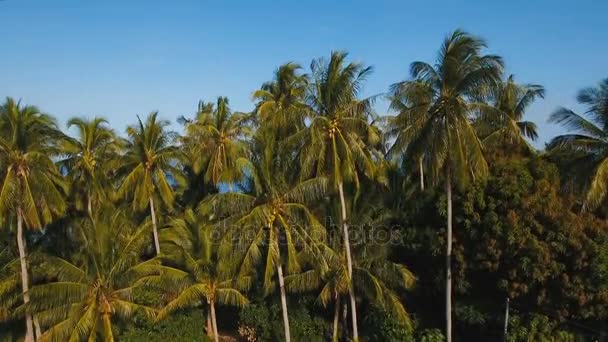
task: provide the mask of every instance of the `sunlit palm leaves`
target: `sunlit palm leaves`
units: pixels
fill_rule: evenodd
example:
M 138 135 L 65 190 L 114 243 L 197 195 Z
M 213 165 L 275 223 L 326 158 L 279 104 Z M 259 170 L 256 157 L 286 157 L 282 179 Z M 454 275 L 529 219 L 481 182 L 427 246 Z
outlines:
M 200 205 L 202 213 L 211 214 L 220 220 L 216 225 L 217 229 L 223 230 L 225 234 L 220 252 L 224 257 L 234 261 L 240 276 L 254 275 L 259 264 L 263 262 L 263 287 L 267 293 L 275 289 L 274 275 L 278 273 L 279 283 L 282 282 L 283 265 L 287 266 L 287 273 L 299 272 L 300 268 L 298 257 L 299 252 L 314 253 L 318 243 L 325 238 L 324 229 L 308 207 L 326 193 L 327 183 L 324 178 L 315 178 L 293 185 L 289 185 L 282 170 L 277 168 L 274 144 L 269 142 L 262 133 L 268 131 L 259 131 L 254 140 L 252 160 L 239 159 L 239 163 L 247 177 L 248 192 L 242 193 L 224 193 L 211 196 Z M 289 340 L 289 325 L 286 318 L 286 305 L 284 289 L 280 286 L 287 339 Z M 267 260 L 261 260 L 264 255 Z
M 131 318 L 136 312 L 142 312 L 153 318 L 154 310 L 133 302 L 132 292 L 139 282 L 147 276 L 152 276 L 157 260 L 140 263 L 140 252 L 149 239 L 150 224 L 135 228 L 121 213 L 113 213 L 109 210 L 103 210 L 89 218 L 81 219 L 74 223 L 73 229 L 80 233 L 81 250 L 70 260 L 47 256 L 37 270 L 53 281 L 35 286 L 31 289 L 32 302 L 24 307 L 36 312 L 44 331 L 42 341 L 74 341 L 102 339 L 106 341 L 113 341 L 113 333 L 112 326 L 116 320 Z
M 184 183 L 179 163 L 182 156 L 180 149 L 174 143 L 176 139 L 176 134 L 166 129 L 169 122 L 157 119 L 157 113 L 151 113 L 144 123 L 138 117 L 138 124 L 128 127 L 127 132 L 129 137 L 126 143 L 126 151 L 119 160 L 120 167 L 116 173 L 124 178 L 118 190 L 118 197 L 131 200 L 134 211 L 141 211 L 149 207 L 151 214 L 156 252 L 160 254 L 155 211 L 155 199 L 159 199 L 168 209 L 173 207 L 175 197 L 174 188 L 178 185 Z
M 216 104 L 200 102 L 195 120 L 181 119 L 185 126 L 186 134 L 184 138 L 185 146 L 188 151 L 191 166 L 195 173 L 203 175 L 205 181 L 214 185 L 222 183 L 231 184 L 242 177 L 241 171 L 236 164 L 237 158 L 246 157 L 246 144 L 244 140 L 249 134 L 250 129 L 247 124 L 250 119 L 250 115 L 242 113 L 232 113 L 229 107 L 229 103 L 227 97 L 219 97 Z
M 553 156 L 558 157 L 561 162 L 565 162 L 569 169 L 570 182 L 581 185 L 586 189 L 585 208 L 594 209 L 604 202 L 608 188 L 608 79 L 604 79 L 597 87 L 584 89 L 579 92 L 577 99 L 582 105 L 586 106 L 586 111 L 582 116 L 566 108 L 560 108 L 550 116 L 550 122 L 558 123 L 574 133 L 557 136 L 549 143 L 548 148 Z
M 90 215 L 92 211 L 93 199 L 98 203 L 107 198 L 108 189 L 112 184 L 108 182 L 108 167 L 112 159 L 117 157 L 118 149 L 114 133 L 107 125 L 107 120 L 100 118 L 89 120 L 78 118 L 73 118 L 68 121 L 68 128 L 76 126 L 79 135 L 74 139 L 67 139 L 62 152 L 67 156 L 59 163 L 68 173 L 72 181 L 73 200 L 79 209 L 86 208 Z
M 40 229 L 44 225 L 49 223 L 66 209 L 64 197 L 66 190 L 66 184 L 51 158 L 59 155 L 61 151 L 58 144 L 66 137 L 59 131 L 53 118 L 40 112 L 35 106 L 22 106 L 11 98 L 7 98 L 5 103 L 0 107 L 0 162 L 3 179 L 0 194 L 0 213 L 3 223 L 7 224 L 11 218 L 16 218 L 17 224 L 17 242 L 20 260 L 21 282 L 24 304 L 29 302 L 29 281 L 27 257 L 23 223 L 29 229 Z M 26 341 L 33 341 L 33 320 L 26 310 Z
M 491 91 L 495 94 L 492 97 L 490 106 L 484 105 L 478 105 L 479 116 L 476 121 L 476 127 L 485 145 L 500 147 L 507 149 L 511 147 L 521 147 L 528 151 L 534 151 L 534 148 L 525 140 L 527 138 L 533 141 L 538 138 L 538 134 L 536 124 L 530 121 L 524 121 L 525 111 L 537 98 L 544 98 L 544 94 L 545 90 L 542 86 L 533 84 L 526 84 L 520 85 L 515 82 L 512 74 L 506 81 L 499 83 L 496 89 Z
M 161 242 L 164 252 L 163 259 L 165 266 L 159 267 L 160 275 L 154 284 L 163 291 L 171 295 L 171 301 L 160 311 L 158 318 L 162 319 L 174 311 L 183 308 L 207 306 L 214 331 L 213 336 L 217 341 L 218 335 L 215 317 L 215 305 L 229 305 L 241 307 L 247 304 L 248 300 L 240 291 L 249 287 L 250 277 L 236 277 L 230 271 L 232 267 L 224 266 L 232 260 L 218 257 L 217 249 L 219 241 L 217 236 L 213 235 L 213 226 L 203 217 L 194 213 L 191 209 L 187 209 L 182 215 L 172 220 L 169 224 L 169 229 L 163 230 L 161 236 Z
M 413 88 L 416 94 L 423 94 L 412 98 L 418 102 L 408 106 L 416 109 L 422 107 L 422 111 L 410 111 L 411 117 L 406 116 L 412 129 L 407 134 L 403 142 L 403 159 L 415 163 L 423 155 L 425 163 L 436 180 L 442 173 L 445 177 L 448 205 L 447 216 L 447 277 L 446 292 L 447 340 L 451 342 L 451 251 L 452 239 L 451 194 L 453 181 L 462 187 L 468 180 L 485 177 L 489 170 L 483 154 L 482 144 L 472 124 L 472 117 L 475 110 L 485 104 L 478 101 L 489 95 L 488 89 L 495 89 L 501 79 L 503 67 L 502 59 L 494 55 L 482 55 L 482 51 L 486 46 L 485 41 L 461 31 L 456 31 L 446 38 L 440 49 L 435 65 L 422 62 L 413 62 L 410 68 L 412 80 L 405 81 L 392 86 L 394 96 L 411 93 Z
M 302 68 L 297 63 L 288 63 L 279 67 L 275 72 L 274 78 L 272 81 L 264 83 L 260 89 L 254 92 L 253 98 L 258 101 L 257 108 L 259 119 L 263 125 L 268 125 L 277 130 L 277 133 L 285 137 L 305 127 L 305 118 L 309 115 L 309 111 L 304 102 L 309 81 L 307 75 L 303 75 L 297 72 Z

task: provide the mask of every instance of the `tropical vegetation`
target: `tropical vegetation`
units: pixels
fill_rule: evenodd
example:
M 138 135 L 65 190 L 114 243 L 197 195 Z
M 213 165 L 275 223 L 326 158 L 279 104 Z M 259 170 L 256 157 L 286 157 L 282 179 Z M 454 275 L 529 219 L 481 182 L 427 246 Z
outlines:
M 529 118 L 530 105 L 544 98 L 545 87 L 505 74 L 506 61 L 490 52 L 485 40 L 458 29 L 445 37 L 433 62 L 411 62 L 409 75 L 388 86 L 385 94 L 366 94 L 364 86 L 374 70 L 340 50 L 312 61 L 308 70 L 294 61 L 279 66 L 252 95 L 254 105 L 247 111 L 232 110 L 228 97 L 199 102 L 196 112 L 167 122 L 157 111 L 137 119 L 123 133 L 102 117 L 73 117 L 62 132 L 55 118 L 35 107 L 7 97 L 0 109 L 0 340 L 47 341 L 192 341 L 596 341 L 608 335 L 608 79 L 580 91 L 577 98 L 584 113 L 561 107 L 547 117 L 569 131 L 538 147 L 539 129 Z M 388 113 L 380 113 L 378 102 L 388 104 Z

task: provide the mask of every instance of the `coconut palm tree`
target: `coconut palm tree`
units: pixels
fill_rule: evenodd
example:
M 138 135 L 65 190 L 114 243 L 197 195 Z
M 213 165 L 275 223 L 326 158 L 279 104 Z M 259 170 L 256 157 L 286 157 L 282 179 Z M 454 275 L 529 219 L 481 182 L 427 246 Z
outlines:
M 17 220 L 16 235 L 19 255 L 23 300 L 26 305 L 30 302 L 27 250 L 24 227 L 34 230 L 40 229 L 66 210 L 64 198 L 66 185 L 51 158 L 60 154 L 59 143 L 65 136 L 58 130 L 54 119 L 48 115 L 41 113 L 39 109 L 33 106 L 24 106 L 8 97 L 0 109 L 0 165 L 2 165 L 2 187 L 0 191 L 0 212 L 7 222 L 9 218 Z M 26 341 L 34 341 L 34 334 L 32 317 L 27 310 L 25 314 L 26 324 Z
M 413 80 L 403 82 L 393 85 L 393 89 L 413 87 L 426 87 L 422 92 L 431 94 L 432 99 L 429 110 L 418 115 L 417 122 L 412 125 L 413 131 L 403 155 L 404 160 L 416 161 L 423 155 L 430 168 L 433 176 L 444 175 L 447 200 L 446 292 L 446 334 L 448 342 L 451 342 L 452 283 L 451 268 L 452 240 L 452 194 L 453 182 L 461 186 L 470 178 L 478 179 L 487 176 L 488 167 L 483 154 L 482 144 L 476 133 L 471 120 L 475 111 L 484 104 L 477 100 L 484 97 L 484 91 L 495 88 L 500 81 L 503 68 L 502 58 L 494 55 L 482 55 L 482 50 L 486 45 L 484 41 L 465 32 L 457 30 L 445 39 L 439 52 L 435 65 L 417 61 L 411 64 L 411 76 Z
M 86 340 L 93 341 L 100 338 L 106 341 L 114 341 L 112 326 L 116 319 L 128 319 L 140 311 L 152 319 L 155 315 L 155 310 L 133 302 L 133 290 L 148 276 L 155 276 L 155 266 L 159 263 L 155 259 L 145 262 L 140 262 L 140 255 L 149 238 L 150 225 L 146 224 L 140 227 L 135 227 L 128 221 L 123 213 L 112 208 L 108 208 L 88 217 L 76 221 L 73 228 L 80 232 L 82 248 L 69 260 L 51 256 L 45 256 L 39 271 L 44 273 L 47 279 L 54 279 L 54 281 L 33 286 L 31 290 L 32 301 L 23 307 L 36 312 L 41 324 L 45 329 L 41 339 L 47 341 L 77 341 Z
M 237 261 L 240 276 L 248 276 L 255 272 L 255 268 L 261 260 L 262 255 L 266 255 L 263 286 L 266 293 L 271 292 L 275 286 L 272 279 L 276 273 L 279 282 L 285 337 L 287 341 L 291 339 L 284 281 L 283 265 L 287 266 L 287 273 L 299 272 L 300 268 L 297 258 L 298 252 L 314 253 L 318 242 L 325 238 L 324 229 L 307 206 L 319 198 L 326 192 L 327 182 L 324 178 L 314 178 L 292 185 L 287 182 L 283 170 L 277 167 L 277 155 L 274 151 L 276 144 L 269 130 L 259 130 L 254 139 L 251 160 L 238 159 L 237 165 L 243 168 L 243 172 L 246 177 L 244 193 L 222 193 L 211 196 L 201 204 L 200 209 L 202 213 L 212 214 L 221 220 L 215 226 L 225 231 L 224 242 L 220 248 L 220 254 L 223 258 Z M 261 248 L 267 248 L 264 254 Z
M 560 108 L 551 115 L 549 121 L 560 124 L 574 133 L 560 135 L 556 137 L 548 144 L 547 148 L 552 154 L 556 155 L 560 153 L 565 156 L 571 166 L 568 174 L 569 182 L 579 182 L 585 190 L 584 209 L 592 210 L 598 207 L 604 201 L 608 187 L 608 79 L 604 79 L 597 87 L 592 87 L 581 90 L 577 97 L 578 102 L 586 107 L 585 114 L 581 115 L 567 108 Z
M 280 66 L 275 72 L 273 80 L 262 85 L 260 89 L 254 92 L 253 97 L 257 102 L 257 112 L 262 123 L 273 127 L 282 137 L 286 137 L 305 127 L 305 119 L 309 111 L 304 101 L 309 81 L 307 75 L 298 72 L 302 67 L 298 64 L 291 62 Z
M 196 174 L 204 173 L 204 180 L 216 186 L 220 183 L 227 183 L 229 186 L 243 176 L 235 165 L 237 159 L 246 156 L 247 149 L 244 140 L 249 134 L 250 130 L 247 124 L 252 116 L 242 113 L 234 113 L 230 110 L 228 97 L 218 97 L 216 104 L 211 103 L 199 102 L 198 110 L 194 121 L 182 117 L 179 121 L 185 125 L 186 135 L 183 139 L 185 147 L 193 150 L 191 164 L 192 168 Z
M 176 295 L 159 313 L 158 319 L 164 318 L 176 310 L 189 307 L 196 307 L 204 304 L 208 305 L 208 334 L 217 342 L 219 339 L 215 309 L 216 304 L 237 306 L 242 307 L 248 303 L 247 298 L 240 292 L 239 288 L 246 289 L 249 285 L 249 277 L 236 278 L 229 273 L 230 267 L 223 266 L 230 260 L 219 258 L 217 251 L 217 241 L 212 241 L 213 226 L 209 224 L 208 220 L 203 218 L 191 209 L 187 209 L 182 215 L 172 220 L 169 224 L 170 229 L 164 230 L 161 234 L 161 243 L 165 252 L 162 258 L 164 266 L 160 268 L 160 275 L 156 284 L 164 291 Z
M 395 139 L 387 153 L 387 157 L 392 160 L 402 157 L 408 145 L 412 141 L 414 133 L 424 121 L 430 109 L 433 98 L 433 94 L 430 88 L 423 82 L 408 82 L 395 84 L 391 86 L 389 98 L 390 102 L 390 109 L 397 112 L 397 115 L 385 117 L 387 128 L 385 133 L 386 137 Z M 416 158 L 420 180 L 420 189 L 424 190 L 425 183 L 424 178 L 424 152 Z M 400 163 L 408 169 L 410 160 L 401 160 Z
M 352 281 L 356 287 L 361 290 L 362 296 L 371 304 L 390 312 L 400 323 L 412 330 L 412 322 L 409 315 L 396 292 L 397 289 L 409 289 L 415 284 L 415 278 L 406 266 L 390 261 L 390 245 L 385 241 L 379 241 L 372 239 L 363 239 L 352 244 L 354 259 Z M 347 264 L 344 248 L 338 238 L 320 246 L 321 253 L 317 255 L 304 255 L 306 264 L 313 265 L 312 269 L 286 277 L 286 287 L 290 292 L 319 291 L 318 301 L 324 308 L 334 302 L 333 340 L 337 342 L 339 335 L 338 328 L 341 300 L 348 295 L 351 278 L 348 274 Z M 373 237 L 382 236 L 387 233 L 385 227 L 390 226 L 390 221 L 393 217 L 389 210 L 376 204 L 383 199 L 374 197 L 362 197 L 353 204 L 353 221 L 358 223 L 350 228 L 356 237 Z M 371 182 L 366 182 L 366 188 L 376 186 Z
M 117 155 L 117 150 L 116 139 L 113 131 L 108 127 L 105 119 L 97 117 L 91 120 L 87 120 L 82 118 L 73 118 L 68 121 L 68 128 L 75 126 L 78 131 L 78 135 L 76 139 L 68 138 L 62 148 L 66 156 L 59 164 L 68 171 L 72 179 L 73 187 L 77 193 L 77 198 L 79 191 L 84 192 L 84 198 L 79 198 L 75 199 L 76 204 L 86 203 L 86 209 L 89 215 L 92 215 L 93 198 L 99 203 L 106 198 L 106 188 L 110 185 L 106 183 L 108 171 L 106 167 L 109 161 Z
M 149 207 L 153 228 L 154 244 L 156 253 L 160 254 L 155 203 L 155 199 L 160 199 L 168 208 L 172 208 L 174 201 L 174 191 L 171 183 L 182 184 L 183 178 L 178 163 L 182 155 L 180 149 L 173 144 L 177 134 L 166 129 L 169 123 L 163 120 L 158 120 L 158 112 L 153 112 L 147 118 L 144 124 L 138 116 L 138 124 L 128 127 L 127 132 L 129 137 L 126 143 L 126 153 L 119 159 L 120 165 L 117 171 L 117 175 L 125 175 L 117 191 L 118 198 L 128 198 L 132 200 L 133 210 L 141 211 Z
M 367 122 L 373 115 L 371 107 L 374 98 L 358 99 L 357 97 L 366 78 L 373 69 L 354 62 L 346 63 L 347 52 L 332 52 L 329 61 L 321 58 L 313 61 L 311 65 L 312 73 L 312 82 L 307 95 L 307 103 L 313 113 L 310 124 L 307 128 L 291 136 L 285 146 L 296 146 L 300 153 L 301 177 L 320 176 L 328 177 L 331 185 L 338 193 L 341 206 L 341 219 L 343 230 L 343 235 L 349 274 L 352 275 L 352 262 L 349 239 L 347 210 L 345 200 L 344 183 L 360 184 L 358 173 L 362 172 L 370 177 L 374 176 L 374 161 L 383 158 L 370 147 L 378 145 L 381 141 L 378 129 Z M 354 287 L 350 287 L 350 300 L 354 340 L 358 339 L 357 316 Z
M 527 107 L 537 98 L 544 98 L 545 89 L 542 86 L 534 84 L 525 84 L 521 85 L 514 82 L 514 75 L 510 75 L 506 81 L 500 83 L 494 91 L 491 102 L 491 106 L 479 106 L 479 115 L 476 121 L 477 130 L 485 145 L 513 146 L 522 148 L 526 151 L 531 152 L 535 150 L 526 140 L 526 138 L 534 141 L 538 138 L 537 127 L 534 122 L 523 120 Z

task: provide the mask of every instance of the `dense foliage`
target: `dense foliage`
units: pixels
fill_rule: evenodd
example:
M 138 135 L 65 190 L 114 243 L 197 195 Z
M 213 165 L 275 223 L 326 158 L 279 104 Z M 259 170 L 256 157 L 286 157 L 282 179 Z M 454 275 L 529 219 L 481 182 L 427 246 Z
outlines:
M 529 142 L 538 136 L 536 124 L 525 120 L 526 108 L 545 94 L 541 85 L 516 83 L 513 77 L 503 75 L 503 59 L 487 53 L 485 41 L 458 30 L 444 39 L 435 64 L 413 62 L 410 77 L 391 85 L 386 96 L 393 115 L 379 115 L 373 110 L 376 97 L 360 98 L 361 89 L 373 68 L 349 60 L 346 52 L 333 52 L 329 58 L 314 59 L 309 75 L 295 62 L 278 67 L 272 78 L 252 94 L 257 104 L 251 112 L 233 112 L 225 96 L 212 103 L 201 102 L 192 118 L 180 117 L 181 136 L 157 112 L 140 119 L 121 136 L 103 118 L 72 118 L 67 124 L 78 132 L 72 137 L 61 131 L 52 116 L 8 98 L 0 108 L 0 340 L 51 341 L 162 341 L 166 340 L 291 341 L 594 341 L 606 336 L 608 316 L 608 226 L 606 222 L 608 79 L 597 87 L 582 90 L 578 100 L 589 108 L 583 116 L 561 108 L 550 119 L 576 131 L 554 138 L 544 151 L 536 151 Z

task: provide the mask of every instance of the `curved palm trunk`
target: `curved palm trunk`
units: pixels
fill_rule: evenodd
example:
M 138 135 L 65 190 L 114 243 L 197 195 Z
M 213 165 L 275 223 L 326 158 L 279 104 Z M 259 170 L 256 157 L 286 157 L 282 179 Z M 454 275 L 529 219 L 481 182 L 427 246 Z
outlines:
M 284 283 L 283 270 L 279 260 L 277 270 L 279 281 L 281 299 L 282 311 L 283 319 L 284 323 L 285 341 L 290 342 L 290 331 L 288 313 L 287 308 L 286 293 Z
M 213 338 L 213 326 L 211 316 L 211 308 L 209 304 L 208 309 L 206 321 L 207 327 L 207 335 L 210 339 Z
M 425 188 L 424 183 L 424 174 L 423 161 L 423 157 L 420 157 L 419 160 L 419 165 L 420 183 L 420 188 L 423 192 Z
M 338 333 L 339 324 L 340 304 L 340 296 L 337 296 L 335 306 L 334 312 L 333 331 L 333 336 L 332 340 L 333 342 L 337 342 L 339 334 Z
M 219 336 L 217 327 L 217 323 L 216 318 L 214 301 L 212 300 L 210 303 L 211 318 L 212 322 L 213 332 L 213 337 L 215 342 L 219 342 Z
M 342 220 L 343 226 L 344 244 L 346 253 L 347 261 L 348 272 L 350 280 L 349 289 L 349 293 L 351 309 L 353 336 L 353 341 L 358 341 L 358 330 L 357 319 L 356 300 L 352 276 L 352 261 L 349 237 L 349 231 L 347 222 L 347 218 L 344 195 L 343 187 L 343 183 L 341 181 L 338 186 L 341 204 Z
M 446 334 L 447 342 L 452 342 L 452 321 L 451 317 L 452 309 L 452 281 L 451 266 L 452 244 L 452 197 L 451 174 L 449 167 L 446 170 L 446 184 L 447 206 L 447 242 L 446 265 Z
M 26 248 L 23 230 L 23 219 L 20 205 L 17 209 L 17 242 L 18 246 L 21 270 L 21 278 L 23 298 L 24 305 L 27 307 L 30 300 L 29 291 L 29 279 L 26 256 Z M 26 331 L 25 342 L 34 342 L 34 334 L 32 317 L 28 310 L 26 312 Z
M 110 315 L 108 313 L 104 313 L 103 315 L 103 319 L 104 337 L 104 341 L 107 342 L 114 342 L 111 323 L 110 319 Z
M 157 225 L 155 213 L 154 202 L 152 197 L 150 197 L 149 200 L 150 209 L 152 222 L 153 226 L 153 233 L 155 248 L 157 255 L 161 254 L 160 253 L 160 248 L 158 236 Z

